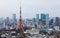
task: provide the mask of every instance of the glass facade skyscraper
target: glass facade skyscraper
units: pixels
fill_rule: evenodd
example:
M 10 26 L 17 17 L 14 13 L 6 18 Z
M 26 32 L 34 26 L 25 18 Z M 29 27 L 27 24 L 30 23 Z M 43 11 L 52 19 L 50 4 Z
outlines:
M 45 14 L 41 14 L 41 20 L 44 21 L 46 20 L 46 15 Z
M 41 19 L 44 26 L 45 24 L 48 29 L 49 27 L 49 14 L 41 14 Z
M 46 26 L 46 15 L 45 14 L 41 14 L 41 20 L 44 26 L 45 24 Z

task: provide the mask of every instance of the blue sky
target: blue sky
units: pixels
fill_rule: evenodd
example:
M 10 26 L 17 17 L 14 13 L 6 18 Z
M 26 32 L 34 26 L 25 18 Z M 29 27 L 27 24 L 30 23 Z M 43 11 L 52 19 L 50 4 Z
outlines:
M 19 10 L 20 6 L 20 1 L 23 3 L 21 3 L 22 9 L 22 17 L 25 18 L 31 18 L 35 17 L 37 13 L 41 14 L 42 13 L 47 13 L 51 16 L 49 17 L 56 17 L 56 16 L 60 17 L 60 0 L 4 0 L 0 0 L 0 17 L 10 17 L 11 18 L 13 13 L 16 13 L 17 14 L 17 18 L 19 18 L 19 12 L 20 8 Z

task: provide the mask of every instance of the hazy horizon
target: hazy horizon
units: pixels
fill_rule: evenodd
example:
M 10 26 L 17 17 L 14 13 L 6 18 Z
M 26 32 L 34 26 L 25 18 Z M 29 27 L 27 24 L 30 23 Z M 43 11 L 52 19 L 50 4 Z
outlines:
M 22 18 L 31 18 L 35 17 L 37 13 L 39 14 L 44 13 L 45 14 L 46 13 L 50 15 L 50 17 L 58 17 L 56 16 L 60 17 L 60 0 L 21 0 L 22 4 L 21 2 L 22 10 Z M 0 0 L 0 17 L 12 17 L 12 13 L 13 15 L 14 13 L 18 16 L 16 17 L 19 18 L 20 6 L 20 0 Z

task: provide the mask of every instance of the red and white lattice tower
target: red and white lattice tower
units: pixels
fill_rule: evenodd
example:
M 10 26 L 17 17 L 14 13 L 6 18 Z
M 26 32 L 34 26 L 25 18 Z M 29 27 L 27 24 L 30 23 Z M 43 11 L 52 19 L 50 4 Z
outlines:
M 20 8 L 20 18 L 18 24 L 18 29 L 24 30 L 23 29 L 23 25 L 21 13 L 22 13 L 21 10 L 21 5 Z

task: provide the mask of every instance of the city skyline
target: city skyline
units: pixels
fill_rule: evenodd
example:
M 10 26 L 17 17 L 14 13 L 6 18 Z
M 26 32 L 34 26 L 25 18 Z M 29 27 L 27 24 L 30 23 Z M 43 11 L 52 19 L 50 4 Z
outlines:
M 50 15 L 50 17 L 58 17 L 56 16 L 60 17 L 60 13 L 59 15 L 60 11 L 60 0 L 48 0 L 50 1 L 46 0 L 21 0 L 23 2 L 21 3 L 22 9 L 22 18 L 31 18 L 35 17 L 37 13 L 39 14 L 44 13 L 45 14 L 46 13 Z M 19 18 L 20 6 L 20 0 L 4 0 L 0 0 L 0 17 L 8 17 L 6 16 L 11 17 L 13 16 L 11 15 L 15 13 L 17 16 L 17 18 Z

